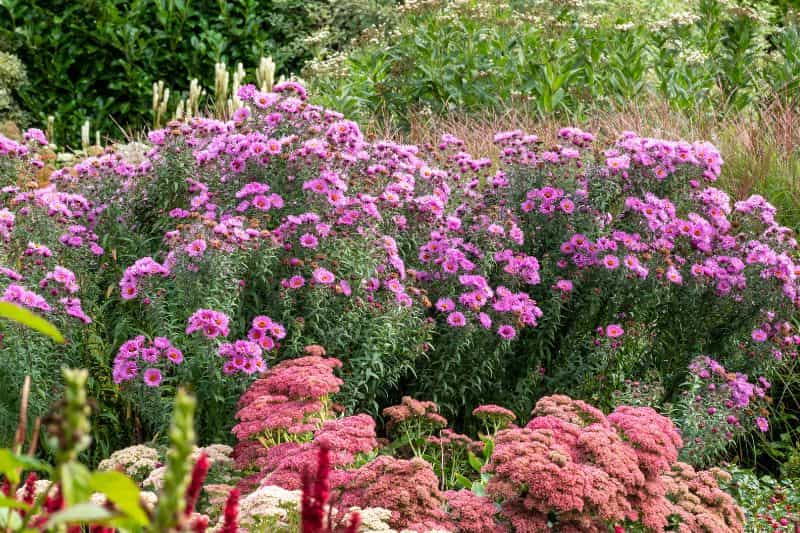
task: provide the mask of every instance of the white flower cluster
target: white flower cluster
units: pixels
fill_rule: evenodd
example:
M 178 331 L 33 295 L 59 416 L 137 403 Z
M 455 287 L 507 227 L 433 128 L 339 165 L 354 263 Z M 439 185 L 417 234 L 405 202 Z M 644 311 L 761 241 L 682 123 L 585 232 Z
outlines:
M 122 469 L 128 475 L 134 477 L 141 476 L 154 469 L 160 465 L 160 459 L 158 451 L 153 448 L 143 445 L 136 445 L 113 452 L 110 457 L 100 462 L 98 466 L 98 470 L 105 471 L 118 470 Z

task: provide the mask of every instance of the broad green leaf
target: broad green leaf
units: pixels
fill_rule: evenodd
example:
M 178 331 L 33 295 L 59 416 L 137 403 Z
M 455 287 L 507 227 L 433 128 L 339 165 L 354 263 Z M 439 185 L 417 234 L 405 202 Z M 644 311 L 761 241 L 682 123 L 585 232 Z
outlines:
M 62 524 L 68 524 L 98 522 L 105 521 L 110 519 L 114 516 L 109 510 L 101 506 L 91 503 L 81 503 L 67 507 L 67 508 L 52 515 L 46 524 L 44 528 L 49 529 Z
M 90 471 L 82 464 L 75 462 L 69 462 L 61 466 L 61 480 L 64 497 L 67 506 L 75 505 L 81 502 L 87 501 L 91 495 L 89 484 L 91 477 Z
M 25 308 L 8 302 L 0 302 L 0 318 L 6 318 L 27 326 L 48 336 L 58 343 L 64 343 L 65 341 L 62 335 L 56 327 L 46 320 Z
M 140 492 L 138 487 L 131 479 L 120 472 L 114 471 L 94 472 L 89 481 L 89 486 L 92 491 L 104 493 L 109 501 L 113 502 L 117 509 L 128 516 L 140 525 L 147 525 L 148 519 L 140 503 Z
M 50 472 L 52 468 L 48 464 L 27 456 L 14 454 L 12 451 L 3 447 L 0 451 L 0 473 L 6 476 L 11 483 L 15 484 L 19 483 L 20 479 L 19 475 L 21 470 L 32 470 L 44 472 Z
M 468 454 L 468 459 L 469 463 L 476 472 L 480 473 L 484 464 L 477 457 L 473 452 L 469 451 Z
M 456 482 L 461 488 L 466 489 L 471 489 L 473 482 L 460 473 L 456 473 L 455 478 L 456 478 Z

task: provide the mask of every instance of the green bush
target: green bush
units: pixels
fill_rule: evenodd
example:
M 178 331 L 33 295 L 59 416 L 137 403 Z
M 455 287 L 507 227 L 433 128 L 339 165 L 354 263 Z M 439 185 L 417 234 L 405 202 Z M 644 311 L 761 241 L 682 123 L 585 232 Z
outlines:
M 676 109 L 697 116 L 698 112 L 714 116 L 725 110 L 741 111 L 776 93 L 789 96 L 798 82 L 798 34 L 789 17 L 767 3 L 727 2 L 699 0 L 677 11 L 675 7 L 626 2 L 609 6 L 604 2 L 542 4 L 538 2 L 428 2 L 426 8 L 407 9 L 396 28 L 387 28 L 383 35 L 353 49 L 348 56 L 337 56 L 310 64 L 304 76 L 314 81 L 319 102 L 360 118 L 381 112 L 403 125 L 409 107 L 424 107 L 440 113 L 457 109 L 469 112 L 511 106 L 545 116 L 555 115 L 584 121 L 592 110 L 624 107 L 628 102 L 656 97 L 664 98 Z
M 59 133 L 55 141 L 59 144 L 75 142 L 81 125 L 88 119 L 105 135 L 119 137 L 119 127 L 138 129 L 149 124 L 153 82 L 159 79 L 168 80 L 176 90 L 187 88 L 191 78 L 198 78 L 205 87 L 214 82 L 214 62 L 255 66 L 261 56 L 273 56 L 279 72 L 286 74 L 296 71 L 319 47 L 338 48 L 360 33 L 362 28 L 376 24 L 386 16 L 393 0 L 313 0 L 230 0 L 226 1 L 206 0 L 93 0 L 84 2 L 10 0 L 0 3 L 0 42 L 5 41 L 28 67 L 31 81 L 18 91 L 23 108 L 32 113 L 36 126 L 44 123 L 47 115 L 54 115 Z

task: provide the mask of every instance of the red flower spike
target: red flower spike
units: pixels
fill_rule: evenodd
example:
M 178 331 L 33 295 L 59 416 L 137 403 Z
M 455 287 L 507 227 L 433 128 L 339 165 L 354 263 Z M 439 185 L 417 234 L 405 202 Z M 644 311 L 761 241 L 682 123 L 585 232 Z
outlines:
M 210 462 L 206 454 L 202 453 L 195 464 L 192 471 L 191 480 L 185 495 L 186 504 L 184 514 L 187 517 L 191 516 L 195 509 L 202 487 L 204 481 L 208 473 L 210 466 Z
M 35 497 L 35 483 L 38 479 L 36 474 L 32 472 L 27 478 L 24 485 L 23 502 L 29 505 L 33 504 Z
M 330 455 L 327 446 L 322 445 L 319 449 L 317 471 L 314 479 L 307 467 L 303 477 L 301 508 L 302 533 L 317 533 L 330 530 L 323 527 L 325 512 L 324 508 L 329 496 Z
M 229 495 L 225 505 L 223 526 L 220 533 L 237 533 L 238 529 L 239 497 L 240 494 L 238 489 L 234 488 Z
M 351 516 L 350 521 L 346 530 L 345 529 L 345 533 L 358 533 L 359 527 L 361 523 L 360 515 L 358 512 L 354 512 Z

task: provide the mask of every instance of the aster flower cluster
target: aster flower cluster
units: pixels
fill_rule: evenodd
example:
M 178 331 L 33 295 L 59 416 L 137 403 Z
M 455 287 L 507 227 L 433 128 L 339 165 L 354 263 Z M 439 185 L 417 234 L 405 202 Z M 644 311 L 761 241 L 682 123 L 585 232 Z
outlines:
M 265 283 L 278 290 L 285 305 L 321 331 L 330 313 L 362 308 L 385 316 L 415 317 L 431 306 L 429 328 L 438 328 L 442 345 L 465 336 L 509 341 L 539 339 L 535 329 L 548 312 L 555 317 L 564 301 L 584 299 L 612 285 L 625 294 L 648 282 L 672 300 L 701 291 L 741 303 L 758 291 L 784 315 L 796 304 L 797 274 L 792 256 L 798 242 L 775 221 L 774 208 L 757 196 L 737 203 L 712 185 L 720 173 L 723 160 L 713 145 L 647 138 L 626 131 L 608 150 L 595 150 L 593 134 L 576 128 L 562 128 L 556 145 L 545 146 L 536 136 L 517 131 L 499 133 L 494 139 L 501 151 L 500 164 L 464 152 L 464 142 L 448 134 L 435 146 L 415 147 L 384 141 L 368 142 L 357 125 L 336 112 L 310 104 L 298 88 L 265 92 L 246 85 L 241 92 L 242 107 L 229 122 L 202 118 L 173 122 L 149 135 L 154 147 L 146 156 L 151 165 L 126 165 L 113 154 L 106 154 L 74 171 L 80 175 L 105 176 L 133 197 L 154 198 L 168 186 L 179 191 L 174 203 L 163 208 L 169 215 L 162 256 L 131 267 L 119 285 L 125 298 L 137 298 L 143 278 L 167 288 L 173 279 L 204 277 L 230 254 L 262 255 L 275 265 Z M 191 171 L 167 181 L 156 169 L 180 160 Z M 247 295 L 250 280 L 242 276 L 243 285 L 229 289 Z M 305 316 L 319 304 L 323 306 L 322 318 Z M 146 297 L 168 298 L 166 291 L 157 290 Z M 747 239 L 736 238 L 737 228 L 746 228 Z M 58 179 L 69 181 L 70 172 L 59 172 Z M 153 179 L 135 180 L 143 171 Z M 731 310 L 721 302 L 721 315 Z
M 741 512 L 730 497 L 718 488 L 710 473 L 703 473 L 703 479 L 714 498 L 698 501 L 688 515 L 674 503 L 675 489 L 669 480 L 673 469 L 691 468 L 676 462 L 681 440 L 670 421 L 649 408 L 621 407 L 607 417 L 587 404 L 560 395 L 541 399 L 534 410 L 535 417 L 524 428 L 499 431 L 496 437 L 494 453 L 484 469 L 492 474 L 486 488 L 488 495 L 501 502 L 502 514 L 518 531 L 545 529 L 554 515 L 559 528 L 568 531 L 607 531 L 612 524 L 639 523 L 649 530 L 661 531 L 677 517 L 686 531 L 694 531 L 694 518 L 704 512 L 717 526 L 713 531 L 739 531 L 742 527 Z
M 164 377 L 162 371 L 157 367 L 167 362 L 169 367 L 182 364 L 184 357 L 182 351 L 174 346 L 167 337 L 156 337 L 150 341 L 141 335 L 122 343 L 114 359 L 113 376 L 115 383 L 119 384 L 135 379 L 139 374 L 141 366 L 147 367 L 142 371 L 142 378 L 145 385 L 149 387 L 159 387 Z
M 746 374 L 727 371 L 723 365 L 709 356 L 699 356 L 690 365 L 691 381 L 679 405 L 683 412 L 681 418 L 683 435 L 688 439 L 693 439 L 693 446 L 687 449 L 686 455 L 694 463 L 703 464 L 714 458 L 718 452 L 726 447 L 729 442 L 753 429 L 766 433 L 769 428 L 767 407 L 770 400 L 767 393 L 771 387 L 770 382 L 761 375 L 752 383 Z
M 199 309 L 189 317 L 187 326 L 185 331 L 188 336 L 199 331 L 206 339 L 213 339 L 219 337 L 226 337 L 230 334 L 229 326 L 230 318 L 224 313 L 210 309 Z
M 285 337 L 286 333 L 284 327 L 267 316 L 261 315 L 253 319 L 246 339 L 241 339 L 234 342 L 221 344 L 218 349 L 218 354 L 227 359 L 223 366 L 223 373 L 228 374 L 234 374 L 240 372 L 247 374 L 262 373 L 266 371 L 267 365 L 263 358 L 263 353 L 279 349 L 279 341 Z
M 139 293 L 141 281 L 149 277 L 156 276 L 164 277 L 170 275 L 170 269 L 167 264 L 161 264 L 157 262 L 150 257 L 139 258 L 133 265 L 127 267 L 119 283 L 121 297 L 125 300 L 131 300 L 137 297 Z

